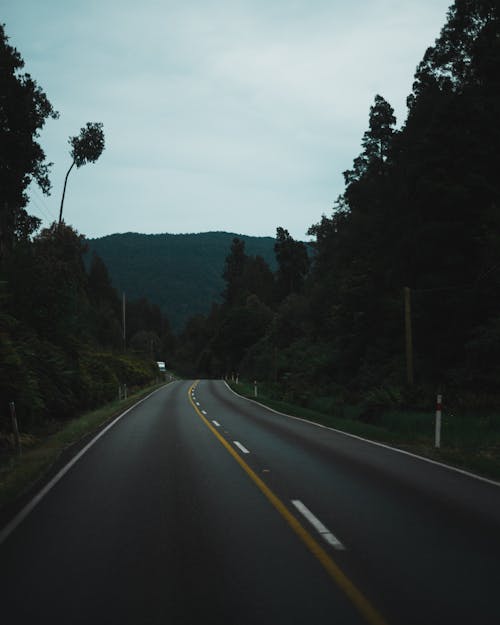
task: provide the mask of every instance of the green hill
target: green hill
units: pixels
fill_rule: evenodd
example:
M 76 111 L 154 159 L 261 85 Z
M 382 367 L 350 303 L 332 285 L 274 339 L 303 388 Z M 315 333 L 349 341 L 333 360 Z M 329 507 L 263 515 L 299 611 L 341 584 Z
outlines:
M 247 255 L 261 255 L 275 270 L 274 244 L 276 239 L 269 237 L 255 237 L 223 232 L 209 232 L 196 234 L 146 234 L 132 233 L 116 234 L 89 240 L 89 256 L 95 251 L 105 262 L 114 285 L 120 292 L 124 291 L 129 299 L 145 297 L 159 306 L 169 319 L 173 329 L 178 332 L 190 317 L 196 314 L 208 312 L 213 302 L 219 300 L 224 286 L 222 275 L 225 260 L 234 236 L 244 240 Z

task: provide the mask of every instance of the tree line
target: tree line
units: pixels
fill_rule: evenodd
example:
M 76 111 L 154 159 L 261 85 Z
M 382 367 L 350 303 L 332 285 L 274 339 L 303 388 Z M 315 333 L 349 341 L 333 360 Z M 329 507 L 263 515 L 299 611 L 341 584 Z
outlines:
M 362 139 L 362 151 L 344 175 L 345 187 L 331 213 L 310 227 L 312 254 L 282 228 L 278 228 L 275 249 L 279 269 L 273 274 L 259 257 L 247 257 L 241 241 L 235 240 L 225 263 L 223 303 L 214 307 L 209 315 L 192 318 L 179 341 L 178 366 L 193 374 L 215 376 L 237 373 L 275 385 L 287 396 L 306 403 L 312 394 L 358 396 L 374 389 L 386 388 L 399 401 L 415 401 L 420 392 L 431 398 L 439 387 L 458 399 L 465 393 L 496 395 L 500 376 L 500 230 L 498 157 L 500 101 L 500 7 L 492 0 L 456 0 L 447 13 L 447 20 L 435 44 L 429 47 L 417 68 L 404 124 L 397 130 L 393 107 L 379 94 L 369 110 L 368 127 Z M 414 385 L 408 385 L 403 293 L 406 286 L 411 296 Z
M 166 349 L 171 350 L 172 337 L 168 322 L 158 307 L 145 300 L 128 301 L 126 332 L 124 336 L 122 321 L 122 300 L 113 287 L 104 263 L 96 254 L 86 264 L 85 257 L 87 246 L 84 238 L 62 220 L 62 201 L 60 221 L 40 231 L 40 220 L 27 212 L 28 187 L 33 181 L 46 193 L 50 193 L 49 164 L 38 140 L 40 131 L 48 118 L 57 118 L 57 114 L 44 92 L 28 74 L 22 73 L 24 63 L 18 51 L 10 45 L 4 26 L 0 25 L 0 369 L 0 431 L 8 428 L 9 403 L 14 402 L 24 428 L 38 425 L 48 420 L 67 419 L 116 397 L 119 385 L 138 386 L 152 381 L 159 374 L 154 360 L 162 360 Z M 95 161 L 105 147 L 101 124 L 87 124 L 78 137 L 70 138 L 72 167 Z

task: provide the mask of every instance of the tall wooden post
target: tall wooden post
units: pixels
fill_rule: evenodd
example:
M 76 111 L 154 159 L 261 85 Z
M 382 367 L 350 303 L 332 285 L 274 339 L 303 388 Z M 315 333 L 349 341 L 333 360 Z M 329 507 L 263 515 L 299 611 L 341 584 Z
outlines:
M 125 292 L 122 292 L 122 319 L 123 341 L 123 348 L 125 352 L 126 350 L 126 299 Z

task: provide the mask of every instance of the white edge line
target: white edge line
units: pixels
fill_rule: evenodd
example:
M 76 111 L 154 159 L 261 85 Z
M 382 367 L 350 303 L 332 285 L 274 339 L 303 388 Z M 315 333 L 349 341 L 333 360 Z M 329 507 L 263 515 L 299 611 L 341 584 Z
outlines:
M 212 423 L 217 427 L 221 427 L 219 422 L 215 421 L 217 420 L 212 420 Z
M 50 491 L 85 453 L 106 433 L 121 419 L 132 410 L 158 392 L 169 385 L 167 384 L 154 391 L 131 406 L 125 411 L 119 415 L 103 429 L 60 470 L 14 517 L 0 532 L 0 546 L 31 512 Z
M 493 480 L 441 462 L 437 461 L 382 443 L 368 439 L 312 421 L 277 411 L 259 402 L 243 396 L 239 394 L 230 387 L 225 380 L 222 380 L 227 387 L 233 394 L 242 399 L 260 406 L 276 414 L 300 421 L 304 423 L 332 431 L 345 436 L 352 438 L 401 454 L 435 465 L 466 476 L 489 484 L 500 488 L 500 482 Z
M 296 508 L 309 522 L 323 538 L 327 542 L 333 547 L 338 550 L 344 550 L 345 548 L 343 544 L 337 538 L 300 500 L 291 500 L 291 502 Z
M 234 445 L 238 447 L 243 453 L 248 454 L 251 452 L 242 445 L 242 444 L 237 441 L 233 441 Z

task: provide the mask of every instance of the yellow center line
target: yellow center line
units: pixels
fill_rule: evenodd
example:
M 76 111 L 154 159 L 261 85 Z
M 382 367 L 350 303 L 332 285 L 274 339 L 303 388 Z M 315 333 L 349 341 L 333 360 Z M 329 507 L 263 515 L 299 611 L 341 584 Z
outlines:
M 307 547 L 310 551 L 319 561 L 332 579 L 345 594 L 370 625 L 387 625 L 386 621 L 365 596 L 361 593 L 316 540 L 288 509 L 285 505 L 241 457 L 200 411 L 191 397 L 191 391 L 198 385 L 199 381 L 195 381 L 188 390 L 188 398 L 193 408 L 202 421 L 242 468 Z

